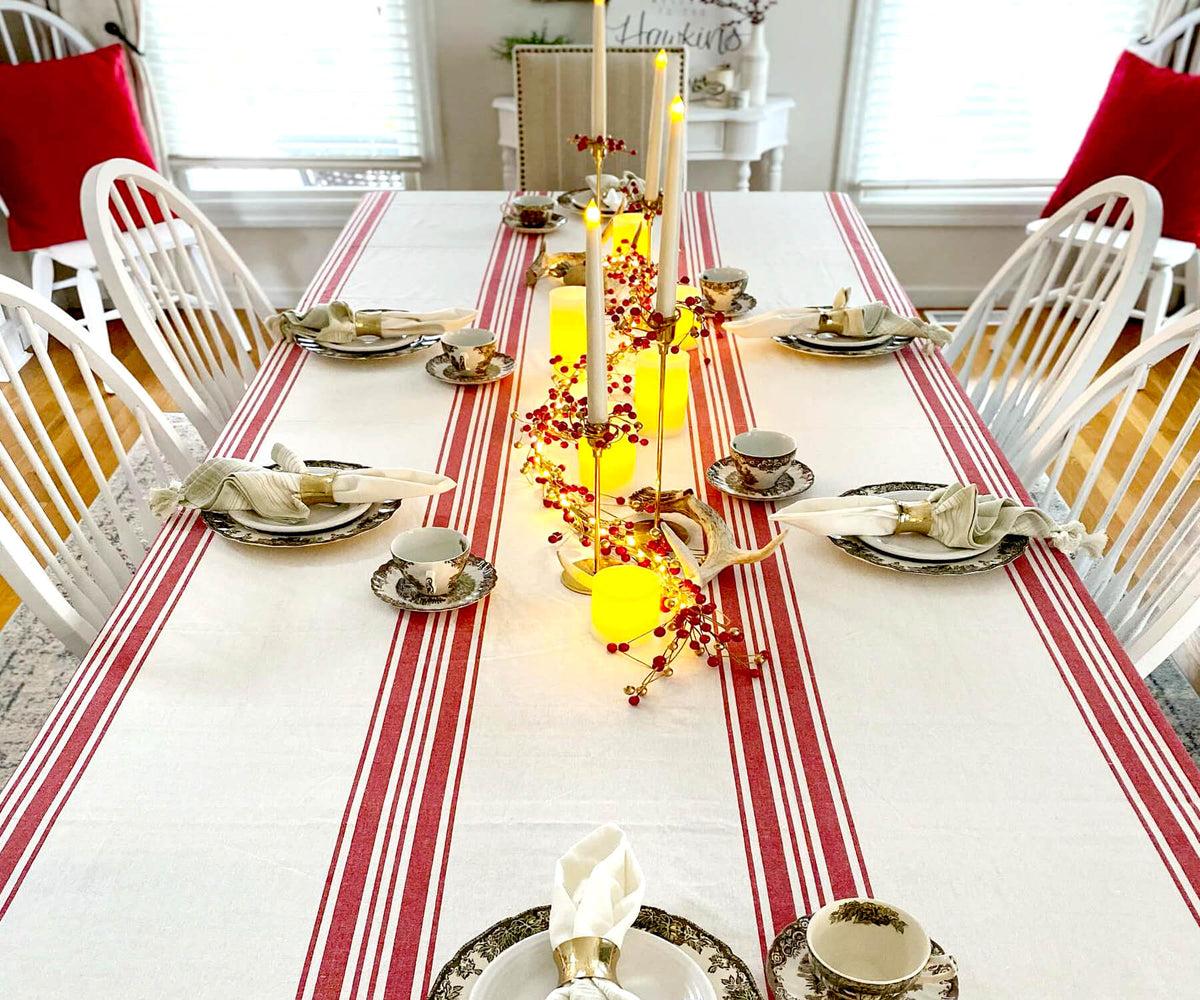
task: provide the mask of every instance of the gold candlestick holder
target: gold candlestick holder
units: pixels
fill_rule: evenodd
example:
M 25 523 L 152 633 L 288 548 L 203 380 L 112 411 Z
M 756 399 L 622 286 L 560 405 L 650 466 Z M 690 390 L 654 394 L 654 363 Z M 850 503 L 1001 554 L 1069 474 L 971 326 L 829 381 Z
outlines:
M 593 509 L 590 530 L 592 552 L 591 557 L 574 562 L 575 573 L 562 572 L 562 583 L 571 591 L 584 594 L 591 593 L 590 582 L 606 564 L 601 551 L 601 542 L 603 534 L 601 512 L 601 466 L 603 453 L 610 443 L 610 425 L 608 421 L 585 423 L 585 438 L 593 458 Z
M 662 471 L 663 463 L 666 383 L 667 375 L 667 356 L 674 341 L 676 327 L 680 317 L 680 313 L 677 306 L 668 317 L 656 313 L 651 316 L 648 326 L 654 335 L 659 354 L 657 421 L 655 496 L 653 527 L 658 530 L 661 520 Z

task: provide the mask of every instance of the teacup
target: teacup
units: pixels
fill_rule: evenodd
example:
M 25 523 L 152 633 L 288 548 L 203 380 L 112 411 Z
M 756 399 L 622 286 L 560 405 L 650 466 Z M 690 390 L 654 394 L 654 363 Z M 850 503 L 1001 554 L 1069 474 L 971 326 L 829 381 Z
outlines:
M 841 996 L 890 998 L 901 997 L 919 981 L 946 982 L 957 974 L 956 962 L 950 955 L 933 955 L 930 938 L 917 920 L 900 908 L 871 899 L 854 898 L 833 901 L 812 914 L 806 929 L 806 939 L 810 958 L 818 979 L 831 994 Z
M 529 228 L 541 228 L 546 226 L 551 222 L 554 212 L 555 200 L 550 196 L 534 194 L 523 194 L 512 199 L 510 203 L 512 210 L 521 226 Z
M 461 575 L 470 556 L 469 541 L 461 532 L 445 527 L 419 527 L 403 532 L 394 538 L 390 547 L 391 554 L 406 579 L 427 596 L 442 596 L 450 591 Z
M 481 375 L 486 372 L 497 350 L 496 336 L 492 331 L 470 327 L 444 333 L 441 340 L 453 370 L 468 375 Z
M 793 438 L 784 433 L 758 429 L 753 429 L 737 435 L 731 441 L 731 456 L 735 467 L 747 485 L 756 490 L 766 490 L 774 487 L 790 465 L 796 450 L 796 444 Z
M 748 273 L 740 268 L 728 267 L 714 267 L 707 269 L 700 274 L 699 285 L 704 298 L 711 307 L 722 312 L 727 312 L 744 292 L 748 282 Z

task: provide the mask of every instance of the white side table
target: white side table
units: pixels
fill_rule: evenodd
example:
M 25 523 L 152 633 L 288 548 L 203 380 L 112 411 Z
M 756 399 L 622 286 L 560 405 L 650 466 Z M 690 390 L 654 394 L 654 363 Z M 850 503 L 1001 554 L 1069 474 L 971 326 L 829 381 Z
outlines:
M 693 104 L 688 108 L 687 155 L 689 161 L 728 161 L 737 163 L 737 191 L 749 191 L 751 163 L 769 155 L 769 189 L 776 192 L 781 189 L 784 150 L 788 141 L 789 113 L 795 102 L 791 97 L 769 96 L 764 106 L 736 110 Z M 518 184 L 517 154 L 518 140 L 516 101 L 512 95 L 495 98 L 491 105 L 497 110 L 504 188 L 514 191 Z

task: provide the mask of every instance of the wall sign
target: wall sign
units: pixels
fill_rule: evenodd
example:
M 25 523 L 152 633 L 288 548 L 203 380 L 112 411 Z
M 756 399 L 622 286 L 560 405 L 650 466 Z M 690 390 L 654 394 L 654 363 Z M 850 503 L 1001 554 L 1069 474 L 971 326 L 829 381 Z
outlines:
M 696 0 L 609 0 L 607 14 L 608 44 L 614 46 L 685 46 L 688 50 L 688 74 L 693 79 L 702 76 L 709 70 L 727 63 L 736 66 L 739 51 L 744 45 L 749 35 L 749 23 L 745 22 L 723 27 L 730 19 L 730 11 L 700 3 Z

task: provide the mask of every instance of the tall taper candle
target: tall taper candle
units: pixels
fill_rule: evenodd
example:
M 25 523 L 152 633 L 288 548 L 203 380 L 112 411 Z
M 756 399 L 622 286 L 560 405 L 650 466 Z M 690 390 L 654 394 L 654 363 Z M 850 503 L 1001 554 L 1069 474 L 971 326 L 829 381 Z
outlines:
M 671 103 L 669 111 L 670 123 L 664 187 L 664 203 L 661 229 L 656 311 L 665 317 L 673 315 L 676 302 L 676 288 L 678 273 L 678 253 L 682 188 L 682 177 L 685 104 L 678 94 Z
M 589 423 L 601 423 L 607 421 L 607 334 L 604 311 L 604 282 L 601 243 L 601 213 L 593 199 L 585 210 L 586 240 L 586 268 L 585 273 L 587 352 L 587 418 Z
M 646 199 L 652 202 L 658 195 L 661 189 L 661 156 L 663 132 L 666 127 L 666 109 L 667 93 L 666 80 L 668 57 L 665 49 L 660 49 L 655 58 L 655 68 L 647 143 L 646 176 Z
M 591 85 L 592 89 L 592 115 L 591 124 L 592 138 L 606 134 L 606 32 L 605 0 L 594 0 L 593 9 L 593 44 Z

